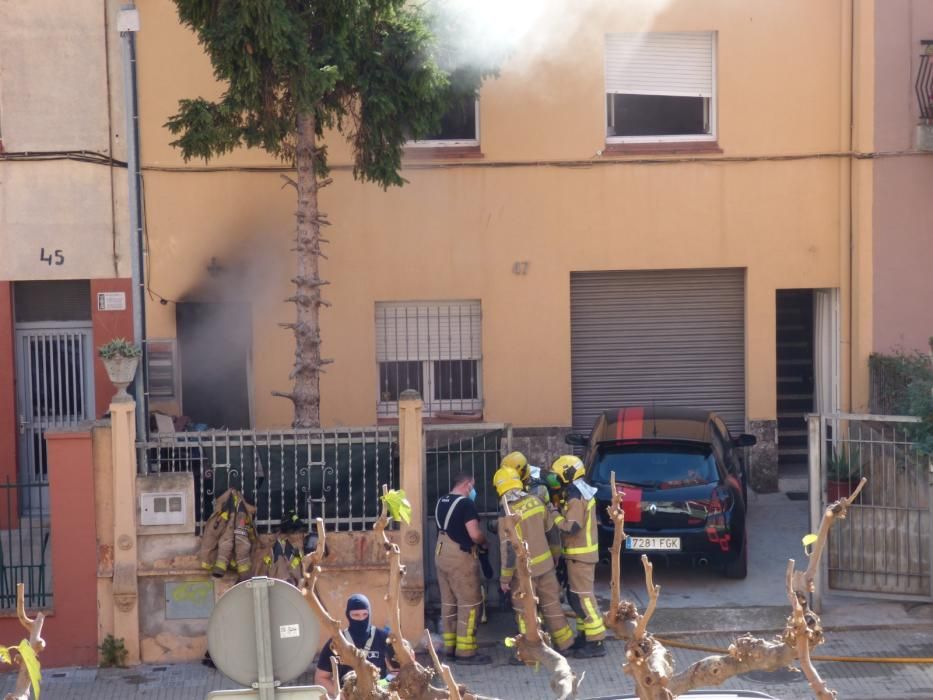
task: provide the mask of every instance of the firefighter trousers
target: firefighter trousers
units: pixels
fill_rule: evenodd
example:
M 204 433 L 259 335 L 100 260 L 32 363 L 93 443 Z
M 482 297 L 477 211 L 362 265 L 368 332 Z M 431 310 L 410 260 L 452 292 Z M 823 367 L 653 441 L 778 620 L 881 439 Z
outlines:
M 573 645 L 574 635 L 563 612 L 560 600 L 560 588 L 554 571 L 552 570 L 532 578 L 535 594 L 538 599 L 538 605 L 546 627 L 551 637 L 552 646 L 562 651 Z M 515 611 L 519 630 L 523 635 L 526 631 L 526 626 L 520 607 L 516 604 Z M 517 577 L 513 577 L 512 584 L 513 593 L 518 591 L 518 582 Z
M 236 570 L 239 577 L 246 577 L 251 567 L 251 542 L 249 536 L 249 515 L 244 511 L 238 511 L 232 522 L 228 523 L 218 542 L 217 549 L 217 558 L 214 565 L 214 575 L 223 576 L 229 566 L 233 566 Z
M 567 571 L 567 579 L 568 601 L 577 616 L 577 633 L 583 632 L 587 641 L 598 641 L 604 639 L 606 635 L 606 631 L 598 605 L 594 595 L 595 563 L 587 563 L 565 558 Z
M 470 657 L 477 653 L 476 628 L 479 621 L 482 596 L 480 589 L 480 569 L 478 561 L 471 552 L 464 552 L 456 542 L 441 533 L 438 539 L 435 562 L 441 598 L 441 621 L 444 649 L 447 654 L 454 654 L 458 657 Z

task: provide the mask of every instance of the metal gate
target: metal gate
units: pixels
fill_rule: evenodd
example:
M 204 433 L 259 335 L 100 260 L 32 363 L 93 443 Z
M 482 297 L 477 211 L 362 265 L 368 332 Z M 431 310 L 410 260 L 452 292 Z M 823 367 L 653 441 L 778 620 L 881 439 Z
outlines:
M 895 596 L 899 599 L 933 600 L 931 585 L 931 506 L 930 502 L 931 458 L 919 452 L 912 440 L 912 426 L 919 421 L 911 417 L 843 414 L 809 416 L 811 532 L 815 532 L 826 505 L 848 495 L 862 476 L 869 481 L 857 500 L 849 510 L 847 518 L 836 523 L 830 533 L 824 564 L 823 588 L 835 591 L 846 591 Z
M 745 431 L 745 270 L 740 268 L 712 269 L 571 272 L 570 285 L 572 406 L 574 428 L 589 431 L 600 412 L 614 407 L 640 405 L 681 406 L 716 410 L 735 434 Z
M 498 499 L 492 484 L 492 478 L 503 455 L 511 450 L 511 425 L 499 423 L 447 424 L 425 425 L 424 430 L 425 459 L 424 518 L 424 574 L 427 603 L 440 603 L 434 560 L 434 552 L 437 540 L 437 529 L 434 519 L 434 508 L 438 498 L 449 492 L 454 477 L 460 472 L 473 473 L 477 494 L 476 505 L 484 525 L 497 517 Z M 490 557 L 494 570 L 498 570 L 498 538 L 494 536 L 488 538 L 490 543 Z
M 94 418 L 92 331 L 89 323 L 54 324 L 25 324 L 15 329 L 18 425 L 19 429 L 20 478 L 22 482 L 47 484 L 48 476 L 44 434 L 48 430 L 70 426 Z M 24 492 L 26 501 L 21 505 L 26 513 L 39 507 L 37 499 L 47 502 L 46 486 L 39 492 L 32 488 Z

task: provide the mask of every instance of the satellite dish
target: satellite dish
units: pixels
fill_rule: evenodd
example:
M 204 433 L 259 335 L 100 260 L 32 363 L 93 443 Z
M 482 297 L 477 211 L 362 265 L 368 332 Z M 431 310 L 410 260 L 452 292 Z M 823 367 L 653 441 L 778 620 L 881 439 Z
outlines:
M 265 577 L 255 577 L 230 588 L 215 605 L 208 624 L 208 648 L 212 661 L 222 673 L 239 684 L 252 688 L 275 687 L 293 680 L 308 669 L 317 650 L 320 630 L 318 621 L 301 592 L 296 587 L 282 580 Z

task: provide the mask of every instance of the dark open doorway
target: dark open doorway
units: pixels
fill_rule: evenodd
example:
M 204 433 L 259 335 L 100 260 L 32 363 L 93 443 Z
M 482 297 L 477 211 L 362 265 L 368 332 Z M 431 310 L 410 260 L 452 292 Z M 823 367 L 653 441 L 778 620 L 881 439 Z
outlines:
M 251 349 L 251 312 L 249 304 L 235 303 L 178 303 L 176 310 L 177 337 L 181 368 L 183 413 L 195 423 L 202 423 L 211 428 L 243 429 L 251 427 L 249 389 L 249 368 Z
M 776 298 L 777 330 L 777 394 L 779 473 L 781 477 L 805 476 L 807 472 L 807 426 L 805 416 L 814 409 L 814 303 L 813 290 L 778 290 Z

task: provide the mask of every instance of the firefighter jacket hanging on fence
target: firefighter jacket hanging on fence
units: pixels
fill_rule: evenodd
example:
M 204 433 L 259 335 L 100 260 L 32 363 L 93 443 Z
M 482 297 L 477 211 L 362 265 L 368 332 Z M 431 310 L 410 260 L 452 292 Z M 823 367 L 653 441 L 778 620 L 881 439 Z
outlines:
M 280 534 L 275 539 L 271 548 L 263 554 L 255 571 L 256 576 L 267 576 L 285 581 L 299 588 L 302 579 L 301 558 L 301 551 L 292 544 L 286 536 Z
M 229 568 L 237 572 L 239 579 L 246 578 L 251 567 L 250 555 L 255 535 L 252 518 L 257 509 L 246 501 L 236 489 L 229 489 L 216 499 L 213 513 L 205 525 L 202 536 L 200 558 L 202 568 L 210 571 L 213 576 L 222 577 Z

